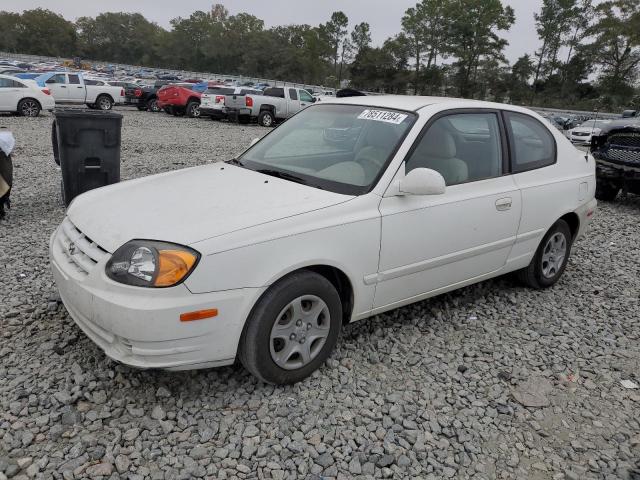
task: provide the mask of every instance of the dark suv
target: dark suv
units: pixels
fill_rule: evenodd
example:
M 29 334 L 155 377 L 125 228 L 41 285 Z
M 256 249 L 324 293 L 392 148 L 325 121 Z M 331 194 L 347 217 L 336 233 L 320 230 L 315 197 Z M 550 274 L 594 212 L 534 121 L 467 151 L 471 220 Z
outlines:
M 640 121 L 629 120 L 615 121 L 602 128 L 599 135 L 592 137 L 591 152 L 596 160 L 596 173 L 597 177 L 596 198 L 607 201 L 615 199 L 620 190 L 640 195 Z

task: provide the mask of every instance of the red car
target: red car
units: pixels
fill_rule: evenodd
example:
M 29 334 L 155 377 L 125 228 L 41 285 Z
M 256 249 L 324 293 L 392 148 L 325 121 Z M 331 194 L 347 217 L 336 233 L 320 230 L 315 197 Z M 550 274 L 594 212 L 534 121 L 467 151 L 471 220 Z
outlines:
M 163 109 L 168 113 L 177 116 L 187 115 L 192 118 L 200 117 L 200 104 L 201 92 L 194 88 L 198 84 L 182 83 L 180 84 L 172 84 L 161 87 L 157 92 L 158 100 L 157 104 L 159 108 Z

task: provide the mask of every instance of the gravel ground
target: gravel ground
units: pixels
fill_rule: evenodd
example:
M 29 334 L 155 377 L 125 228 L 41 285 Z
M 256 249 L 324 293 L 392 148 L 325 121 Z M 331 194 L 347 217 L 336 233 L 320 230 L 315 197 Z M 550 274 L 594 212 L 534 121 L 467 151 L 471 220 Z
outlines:
M 0 124 L 11 128 L 17 139 L 13 209 L 0 227 L 0 478 L 222 479 L 241 478 L 450 478 L 553 479 L 640 478 L 640 410 L 640 390 L 624 389 L 619 380 L 640 381 L 640 196 L 601 205 L 589 236 L 577 244 L 565 276 L 555 288 L 545 291 L 526 290 L 507 277 L 490 281 L 348 326 L 333 356 L 321 370 L 299 385 L 283 388 L 260 384 L 239 366 L 183 373 L 139 371 L 112 362 L 82 334 L 59 303 L 47 259 L 47 240 L 64 213 L 59 197 L 59 172 L 53 163 L 50 142 L 50 115 L 36 120 L 0 116 Z M 123 179 L 230 158 L 267 129 L 124 110 Z

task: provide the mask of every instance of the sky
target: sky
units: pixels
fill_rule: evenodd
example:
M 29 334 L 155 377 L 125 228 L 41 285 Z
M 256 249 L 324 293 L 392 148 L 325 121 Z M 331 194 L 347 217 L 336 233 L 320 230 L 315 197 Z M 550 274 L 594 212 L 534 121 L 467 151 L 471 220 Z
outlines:
M 81 16 L 94 16 L 105 11 L 141 13 L 148 19 L 168 29 L 171 19 L 179 16 L 187 17 L 195 10 L 210 10 L 212 3 L 223 3 L 232 15 L 243 11 L 252 14 L 264 20 L 267 27 L 297 23 L 315 25 L 326 22 L 334 11 L 341 10 L 348 16 L 351 28 L 356 24 L 364 21 L 370 23 L 374 45 L 380 45 L 387 38 L 399 33 L 401 17 L 406 9 L 415 5 L 417 0 L 203 0 L 183 0 L 177 1 L 155 0 L 0 0 L 0 10 L 19 12 L 23 10 L 41 7 L 49 9 L 72 21 Z M 505 55 L 512 63 L 525 53 L 531 53 L 538 48 L 538 43 L 533 16 L 534 12 L 539 10 L 542 0 L 503 0 L 503 4 L 512 6 L 516 15 L 516 22 L 508 33 L 501 32 L 501 36 L 509 41 L 509 45 L 505 50 Z

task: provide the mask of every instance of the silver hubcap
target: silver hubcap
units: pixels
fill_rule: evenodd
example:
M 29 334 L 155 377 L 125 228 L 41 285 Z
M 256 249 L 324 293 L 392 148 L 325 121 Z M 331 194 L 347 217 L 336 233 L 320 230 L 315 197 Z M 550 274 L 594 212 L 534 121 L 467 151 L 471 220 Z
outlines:
M 567 253 L 567 241 L 565 236 L 563 233 L 557 232 L 549 238 L 544 248 L 542 256 L 542 273 L 547 278 L 552 278 L 556 276 L 562 267 Z
M 263 118 L 263 125 L 266 126 L 271 126 L 272 122 L 272 119 L 270 115 L 265 115 Z
M 27 101 L 23 103 L 22 108 L 22 114 L 25 116 L 29 116 L 29 117 L 37 115 L 38 111 L 38 107 L 36 103 L 32 101 Z
M 199 106 L 194 106 L 192 109 L 192 113 L 193 117 L 199 117 L 200 115 L 200 110 Z
M 99 104 L 100 108 L 104 110 L 108 110 L 110 107 L 110 101 L 107 99 L 105 98 L 101 98 Z
M 292 370 L 301 368 L 310 363 L 320 352 L 326 341 L 330 331 L 330 314 L 326 303 L 318 297 L 313 295 L 304 295 L 293 300 L 279 314 L 272 328 L 270 338 L 270 351 L 273 361 L 280 367 L 286 370 Z

